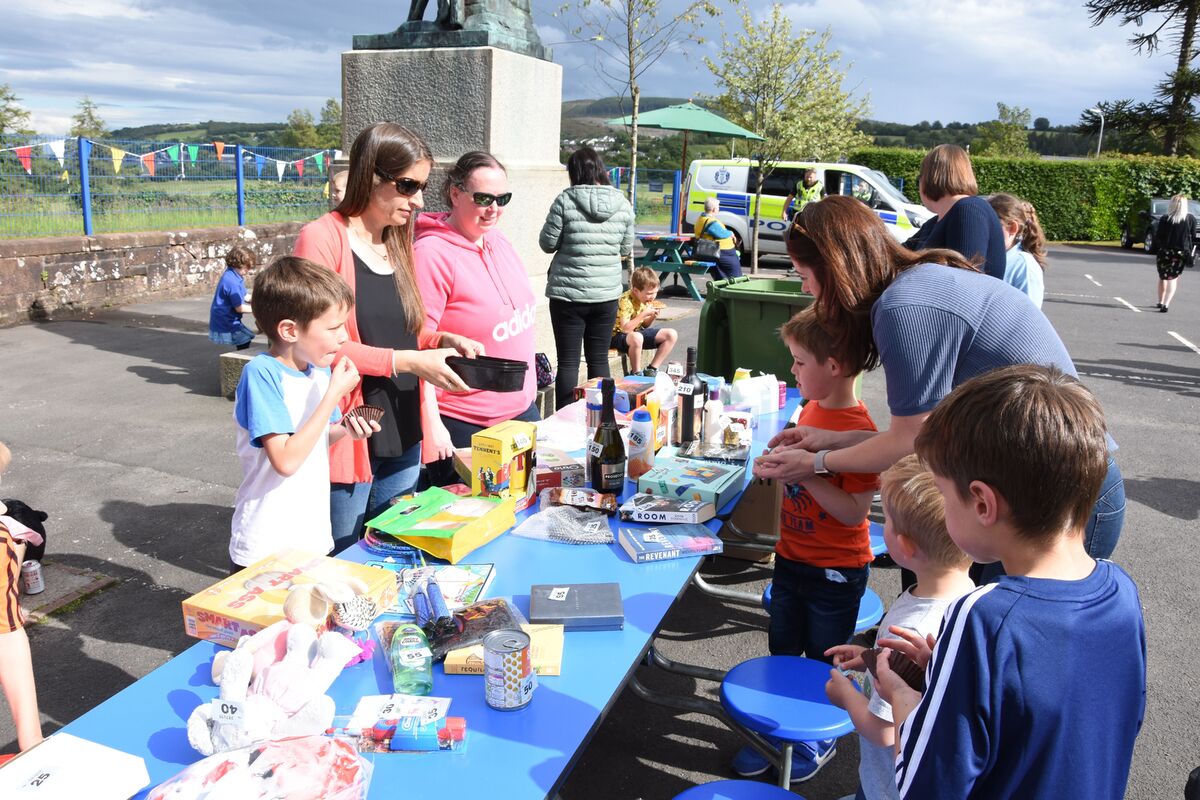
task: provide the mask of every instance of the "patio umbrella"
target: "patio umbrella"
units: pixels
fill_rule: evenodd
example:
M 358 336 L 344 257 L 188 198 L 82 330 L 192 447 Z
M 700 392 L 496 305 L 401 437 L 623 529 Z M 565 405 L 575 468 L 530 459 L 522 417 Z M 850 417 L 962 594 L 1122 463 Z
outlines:
M 736 124 L 689 101 L 686 103 L 670 106 L 640 114 L 638 118 L 639 127 L 683 131 L 683 150 L 681 162 L 681 174 L 686 175 L 687 167 L 688 132 L 698 132 L 751 140 L 764 140 L 761 136 Z M 632 124 L 630 115 L 607 120 L 607 124 L 628 126 Z M 681 214 L 685 213 L 681 206 Z
M 761 136 L 736 124 L 689 101 L 685 103 L 662 108 L 639 115 L 638 121 L 639 127 L 655 128 L 683 132 L 683 157 L 680 170 L 686 172 L 688 132 L 698 132 L 754 140 L 764 140 Z M 631 117 L 626 116 L 608 120 L 606 124 L 631 126 Z

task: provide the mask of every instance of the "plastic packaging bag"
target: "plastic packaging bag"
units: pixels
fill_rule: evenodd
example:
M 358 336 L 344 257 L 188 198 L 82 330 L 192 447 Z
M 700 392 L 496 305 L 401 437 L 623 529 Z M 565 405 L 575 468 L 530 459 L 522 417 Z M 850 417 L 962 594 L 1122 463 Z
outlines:
M 511 534 L 528 538 L 572 544 L 611 544 L 614 540 L 608 517 L 604 512 L 570 506 L 549 506 L 528 517 L 513 530 Z
M 262 742 L 207 757 L 187 767 L 170 779 L 151 790 L 146 800 L 270 800 L 285 797 L 289 800 L 366 800 L 370 783 L 372 765 L 360 757 L 354 744 L 348 740 L 323 736 L 304 736 Z

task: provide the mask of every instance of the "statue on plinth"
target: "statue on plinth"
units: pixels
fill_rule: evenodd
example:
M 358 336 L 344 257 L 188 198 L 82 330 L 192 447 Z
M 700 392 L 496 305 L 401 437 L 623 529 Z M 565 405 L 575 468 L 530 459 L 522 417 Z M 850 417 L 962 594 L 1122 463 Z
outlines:
M 357 35 L 353 36 L 353 50 L 401 49 L 491 46 L 549 61 L 552 53 L 542 44 L 532 20 L 530 0 L 437 0 L 437 15 L 433 21 L 423 20 L 429 0 L 411 0 L 407 21 L 390 33 Z

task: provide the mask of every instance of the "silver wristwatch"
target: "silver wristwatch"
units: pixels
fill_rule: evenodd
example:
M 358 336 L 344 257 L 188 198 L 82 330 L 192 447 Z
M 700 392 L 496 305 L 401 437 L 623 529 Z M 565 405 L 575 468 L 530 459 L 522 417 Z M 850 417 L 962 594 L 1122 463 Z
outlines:
M 831 451 L 829 450 L 821 450 L 816 453 L 814 459 L 814 475 L 821 477 L 832 477 L 835 473 L 828 469 L 825 464 L 826 458 Z

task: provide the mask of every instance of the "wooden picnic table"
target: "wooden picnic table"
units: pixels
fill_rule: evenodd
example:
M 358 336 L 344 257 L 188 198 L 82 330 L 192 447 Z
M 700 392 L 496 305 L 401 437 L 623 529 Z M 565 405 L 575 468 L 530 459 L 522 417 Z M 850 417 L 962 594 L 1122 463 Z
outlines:
M 692 279 L 692 275 L 707 275 L 709 270 L 716 266 L 715 262 L 684 258 L 684 246 L 692 241 L 693 237 L 689 235 L 654 232 L 641 232 L 636 234 L 646 250 L 644 255 L 634 260 L 635 266 L 646 266 L 659 273 L 660 282 L 665 281 L 667 275 L 671 274 L 676 285 L 681 281 L 690 296 L 700 302 L 702 298 Z

